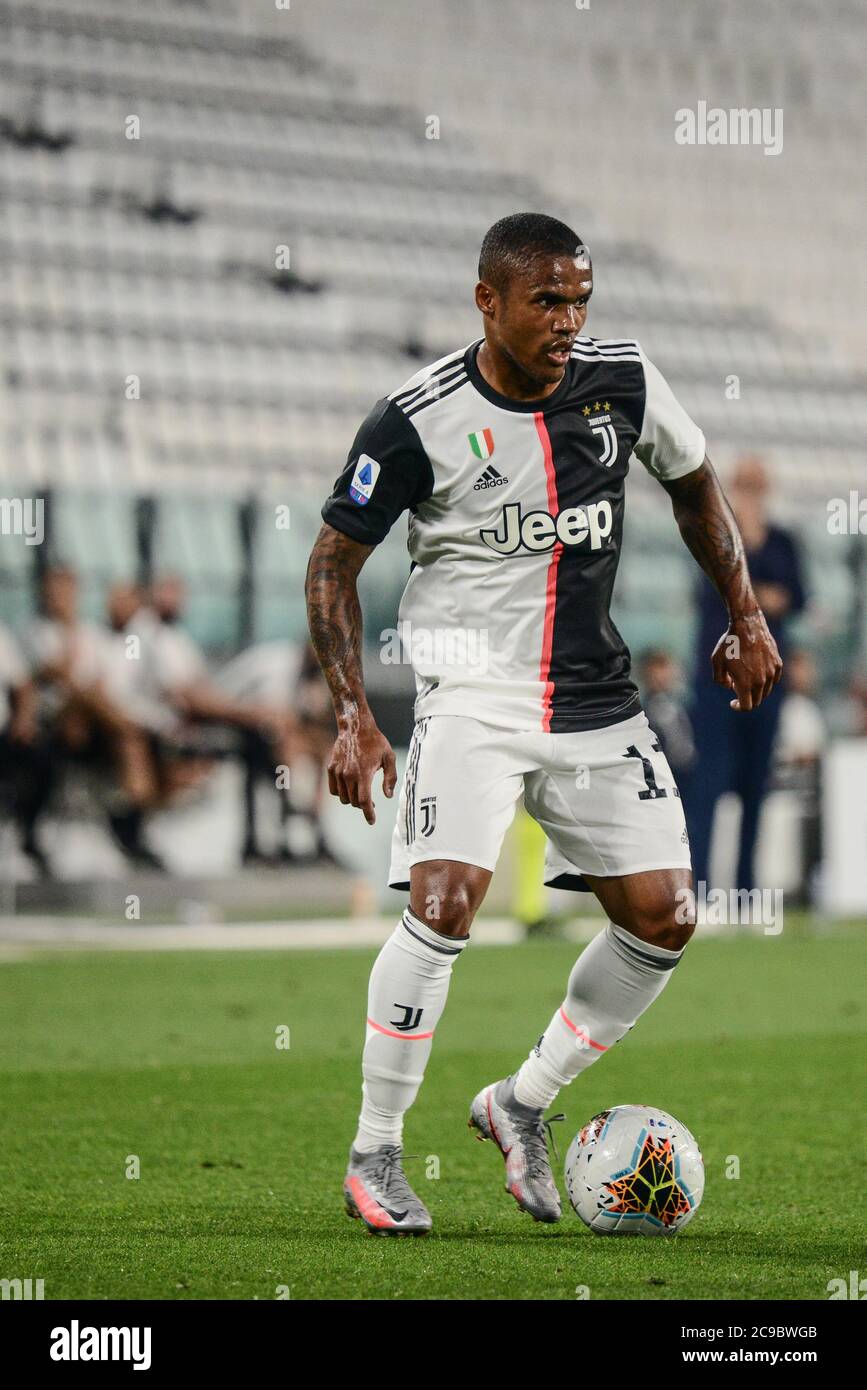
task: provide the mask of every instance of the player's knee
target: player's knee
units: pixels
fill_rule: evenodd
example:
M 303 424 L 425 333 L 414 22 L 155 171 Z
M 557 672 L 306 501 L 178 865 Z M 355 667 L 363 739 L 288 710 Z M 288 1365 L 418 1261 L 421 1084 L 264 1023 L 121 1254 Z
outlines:
M 412 869 L 410 903 L 412 911 L 432 929 L 446 936 L 457 937 L 468 935 L 475 914 L 482 902 L 491 876 L 489 871 L 451 861 L 429 861 Z
M 679 922 L 673 917 L 668 928 L 660 937 L 656 943 L 665 949 L 680 951 L 684 949 L 693 935 L 695 928 L 695 922 Z
M 465 936 L 469 934 L 475 912 L 471 896 L 465 888 L 461 887 L 451 891 L 442 901 L 439 918 L 431 922 L 432 927 L 447 936 Z
M 422 905 L 412 901 L 412 909 L 431 929 L 445 936 L 456 937 L 468 935 L 475 913 L 475 905 L 472 894 L 465 885 L 454 885 L 444 892 L 431 892 L 426 894 Z
M 631 921 L 620 924 L 647 942 L 667 950 L 680 951 L 687 945 L 695 929 L 695 912 L 689 905 L 683 907 L 666 893 L 659 893 L 641 904 L 631 915 Z

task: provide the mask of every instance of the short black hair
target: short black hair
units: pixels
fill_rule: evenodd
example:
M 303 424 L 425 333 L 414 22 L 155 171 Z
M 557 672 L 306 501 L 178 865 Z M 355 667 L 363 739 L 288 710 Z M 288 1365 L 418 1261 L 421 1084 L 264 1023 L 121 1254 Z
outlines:
M 480 280 L 498 289 L 505 289 L 513 273 L 526 271 L 539 256 L 563 256 L 574 257 L 587 249 L 580 236 L 563 222 L 544 214 L 527 212 L 509 215 L 496 222 L 486 233 L 481 246 L 478 270 Z

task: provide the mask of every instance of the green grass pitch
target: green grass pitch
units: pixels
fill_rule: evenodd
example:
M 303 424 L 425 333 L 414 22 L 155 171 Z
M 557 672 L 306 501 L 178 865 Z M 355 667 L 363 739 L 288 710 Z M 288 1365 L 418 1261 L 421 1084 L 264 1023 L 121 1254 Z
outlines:
M 828 1281 L 866 1267 L 862 1240 L 865 933 L 857 927 L 817 939 L 787 928 L 781 937 L 721 939 L 693 944 L 665 994 L 622 1042 L 563 1094 L 558 1180 L 569 1138 L 592 1114 L 612 1104 L 639 1101 L 668 1109 L 694 1130 L 704 1152 L 707 1174 L 704 1203 L 688 1229 L 675 1240 L 596 1238 L 567 1207 L 559 1227 L 535 1226 L 503 1191 L 502 1160 L 492 1145 L 475 1143 L 465 1125 L 469 1101 L 477 1089 L 516 1067 L 559 1003 L 576 948 L 557 941 L 469 950 L 458 964 L 424 1087 L 406 1125 L 407 1171 L 433 1212 L 435 1228 L 428 1239 L 375 1239 L 343 1214 L 340 1187 L 359 1098 L 359 1056 L 370 952 L 52 954 L 0 964 L 2 1127 L 0 1276 L 45 1279 L 45 1298 L 267 1299 L 456 1298 L 573 1300 L 582 1285 L 593 1299 L 826 1299 Z M 274 1045 L 283 1026 L 290 1028 L 289 1050 Z M 131 1155 L 139 1159 L 140 1177 L 126 1177 Z M 726 1177 L 735 1156 L 741 1176 Z

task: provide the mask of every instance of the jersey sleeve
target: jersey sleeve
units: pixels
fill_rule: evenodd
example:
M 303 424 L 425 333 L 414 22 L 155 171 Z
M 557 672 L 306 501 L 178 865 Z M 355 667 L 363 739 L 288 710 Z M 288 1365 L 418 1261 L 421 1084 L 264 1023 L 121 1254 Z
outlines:
M 662 481 L 674 480 L 698 468 L 705 459 L 706 444 L 704 435 L 677 400 L 664 377 L 639 348 L 645 375 L 645 409 L 640 438 L 633 451 L 644 466 L 653 476 Z
M 349 453 L 347 463 L 322 509 L 322 517 L 329 525 L 363 544 L 376 545 L 382 541 L 403 511 L 416 506 L 431 495 L 434 481 L 431 463 L 415 428 L 394 401 L 386 398 L 377 402 L 359 429 Z

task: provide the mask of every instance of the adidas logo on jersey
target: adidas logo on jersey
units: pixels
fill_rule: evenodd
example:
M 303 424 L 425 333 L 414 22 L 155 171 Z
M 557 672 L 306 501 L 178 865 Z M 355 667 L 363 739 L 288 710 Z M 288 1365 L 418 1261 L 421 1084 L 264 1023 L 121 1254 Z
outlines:
M 522 549 L 535 553 L 551 551 L 558 542 L 566 546 L 578 545 L 589 540 L 590 550 L 598 550 L 611 533 L 613 522 L 613 511 L 610 501 L 604 500 L 596 503 L 566 508 L 554 515 L 539 509 L 523 513 L 520 503 L 503 506 L 499 523 L 495 529 L 479 531 L 480 537 L 488 546 L 502 555 L 511 555 Z
M 508 483 L 508 478 L 502 475 L 493 466 L 489 466 L 477 480 L 474 486 L 474 490 L 481 490 L 504 485 Z

